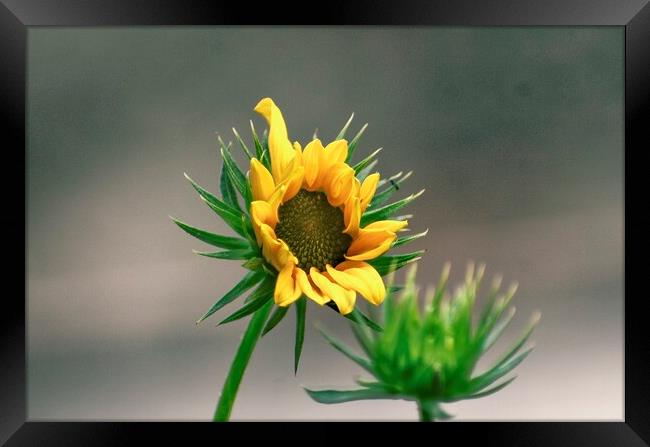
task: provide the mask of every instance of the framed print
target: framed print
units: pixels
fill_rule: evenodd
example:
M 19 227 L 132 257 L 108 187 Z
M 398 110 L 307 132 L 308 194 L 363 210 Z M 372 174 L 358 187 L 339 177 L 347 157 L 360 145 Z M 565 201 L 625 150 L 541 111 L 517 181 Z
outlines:
M 7 137 L 3 228 L 9 243 L 4 273 L 8 285 L 3 317 L 0 440 L 8 445 L 139 443 L 159 433 L 171 440 L 236 432 L 246 426 L 178 423 L 218 421 L 299 422 L 312 431 L 321 422 L 373 422 L 372 434 L 415 429 L 425 436 L 494 442 L 504 445 L 649 445 L 647 378 L 650 372 L 643 296 L 632 287 L 643 278 L 641 262 L 647 237 L 633 197 L 644 194 L 645 135 L 650 59 L 650 8 L 644 0 L 585 2 L 580 1 L 406 2 L 382 5 L 364 1 L 323 5 L 321 12 L 295 11 L 293 17 L 267 4 L 258 8 L 207 2 L 1 1 L 3 130 Z M 264 424 L 267 436 L 279 436 L 284 424 Z M 438 421 L 406 427 L 404 421 Z

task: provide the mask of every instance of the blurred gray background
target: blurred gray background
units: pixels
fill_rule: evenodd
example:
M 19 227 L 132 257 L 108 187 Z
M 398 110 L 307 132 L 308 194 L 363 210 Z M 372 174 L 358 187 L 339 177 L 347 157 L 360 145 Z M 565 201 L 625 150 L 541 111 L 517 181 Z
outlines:
M 419 265 L 419 283 L 433 283 L 445 261 L 452 261 L 452 282 L 461 278 L 468 260 L 487 262 L 487 277 L 503 272 L 505 283 L 518 280 L 517 317 L 505 341 L 512 340 L 536 308 L 543 313 L 532 356 L 517 369 L 519 379 L 495 396 L 446 406 L 460 420 L 623 420 L 623 29 L 610 27 L 556 28 L 161 28 L 30 28 L 28 39 L 28 413 L 31 420 L 209 420 L 246 321 L 215 328 L 215 324 L 238 307 L 235 303 L 197 327 L 193 322 L 245 272 L 237 263 L 198 257 L 190 250 L 206 248 L 173 225 L 168 215 L 216 232 L 229 231 L 201 202 L 182 175 L 184 171 L 210 190 L 218 191 L 219 160 L 215 131 L 230 139 L 233 125 L 249 141 L 249 118 L 262 130 L 265 124 L 252 110 L 259 99 L 271 95 L 284 112 L 291 138 L 307 142 L 317 126 L 322 139 L 332 139 L 353 111 L 353 132 L 369 121 L 358 155 L 383 145 L 379 168 L 384 175 L 415 170 L 403 194 L 426 188 L 425 194 L 409 208 L 413 230 L 430 229 L 429 236 L 412 246 L 429 250 Z M 311 302 L 300 373 L 293 375 L 293 312 L 259 344 L 240 389 L 233 420 L 413 420 L 418 416 L 412 403 L 393 401 L 371 401 L 329 406 L 313 403 L 300 387 L 352 387 L 361 370 L 327 345 L 313 328 L 316 322 L 353 344 L 347 321 Z

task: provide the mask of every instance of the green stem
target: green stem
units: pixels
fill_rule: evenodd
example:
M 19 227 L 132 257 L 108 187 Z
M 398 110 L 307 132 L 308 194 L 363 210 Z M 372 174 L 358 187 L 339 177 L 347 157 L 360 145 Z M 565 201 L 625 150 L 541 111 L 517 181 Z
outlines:
M 252 315 L 251 319 L 234 358 L 227 377 L 222 389 L 219 401 L 213 419 L 215 421 L 228 421 L 233 407 L 240 383 L 257 342 L 260 337 L 264 324 L 273 305 L 273 301 L 271 298 L 265 305 Z
M 429 403 L 431 402 L 424 401 L 418 401 L 418 405 L 419 417 L 421 422 L 435 422 L 433 409 L 434 404 Z

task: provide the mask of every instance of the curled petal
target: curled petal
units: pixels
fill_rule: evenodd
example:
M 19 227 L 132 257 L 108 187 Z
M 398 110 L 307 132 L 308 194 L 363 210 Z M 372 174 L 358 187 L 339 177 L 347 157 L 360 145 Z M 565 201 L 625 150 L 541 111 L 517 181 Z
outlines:
M 273 177 L 278 184 L 285 176 L 285 169 L 295 156 L 295 151 L 289 140 L 286 125 L 281 111 L 270 98 L 263 98 L 256 106 L 254 110 L 265 118 L 269 127 L 269 135 L 268 142 L 271 160 L 271 164 Z
M 260 228 L 263 224 L 268 225 L 272 228 L 276 225 L 277 221 L 276 217 L 278 212 L 274 212 L 270 204 L 264 201 L 258 200 L 251 203 L 250 209 L 251 213 L 251 218 L 256 236 L 258 245 L 262 245 L 262 236 L 260 232 Z
M 386 291 L 384 283 L 378 272 L 369 264 L 365 262 L 353 261 L 344 261 L 333 268 L 327 264 L 327 271 L 335 282 L 341 285 L 342 287 L 356 291 L 373 304 L 378 305 L 382 303 L 386 295 Z
M 345 315 L 351 312 L 354 308 L 356 297 L 356 293 L 352 290 L 347 289 L 332 281 L 328 273 L 320 273 L 316 268 L 312 267 L 310 271 L 310 276 L 311 278 L 324 295 L 335 302 L 341 314 Z
M 353 238 L 357 236 L 359 229 L 361 214 L 360 205 L 360 201 L 358 197 L 351 197 L 348 202 L 345 208 L 344 217 L 344 222 L 346 226 L 344 233 L 345 233 L 353 237 Z
M 268 260 L 276 270 L 280 271 L 285 267 L 287 263 L 292 263 L 297 264 L 298 260 L 291 252 L 287 244 L 283 240 L 278 239 L 273 229 L 268 225 L 264 224 L 260 228 L 262 251 L 264 258 Z
M 338 163 L 329 167 L 329 170 L 323 179 L 322 187 L 325 189 L 330 204 L 335 207 L 340 206 L 348 200 L 354 189 L 354 170 L 348 165 L 344 163 Z
M 380 176 L 377 172 L 368 176 L 364 179 L 363 183 L 360 188 L 359 194 L 360 200 L 361 210 L 362 214 L 366 209 L 376 191 Z
M 300 190 L 303 182 L 304 176 L 304 170 L 303 166 L 299 166 L 291 172 L 284 181 L 283 184 L 286 185 L 286 190 L 283 195 L 282 202 L 285 203 L 296 195 Z
M 345 162 L 348 154 L 348 143 L 345 139 L 341 139 L 332 142 L 325 147 L 325 155 L 328 160 L 332 164 Z
M 354 261 L 361 261 L 373 259 L 388 251 L 396 236 L 394 232 L 383 230 L 367 230 L 363 229 L 359 231 L 358 238 L 354 240 L 348 249 L 345 258 Z
M 308 189 L 316 188 L 316 180 L 318 179 L 319 171 L 319 167 L 321 154 L 324 150 L 320 140 L 316 139 L 307 144 L 302 155 L 302 160 L 305 171 L 304 172 L 304 181 Z
M 296 283 L 294 275 L 295 264 L 292 262 L 288 262 L 278 275 L 274 292 L 274 301 L 278 306 L 285 307 L 296 301 L 300 297 L 302 292 L 300 286 Z
M 331 300 L 324 296 L 317 287 L 307 275 L 301 268 L 296 267 L 294 271 L 296 282 L 300 287 L 303 293 L 308 297 L 320 305 L 323 305 Z
M 273 223 L 269 223 L 274 229 L 279 219 L 279 207 L 282 203 L 282 200 L 286 192 L 287 187 L 286 183 L 278 186 L 268 199 L 269 204 L 273 213 L 272 218 Z
M 253 197 L 254 200 L 262 200 L 266 202 L 275 189 L 275 183 L 271 174 L 262 163 L 259 162 L 256 158 L 252 158 L 250 168 L 250 179 Z

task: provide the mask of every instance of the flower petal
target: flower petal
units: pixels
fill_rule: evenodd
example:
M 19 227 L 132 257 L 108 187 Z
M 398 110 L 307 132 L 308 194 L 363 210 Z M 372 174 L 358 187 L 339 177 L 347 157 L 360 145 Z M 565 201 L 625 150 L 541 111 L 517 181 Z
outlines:
M 253 228 L 255 232 L 258 244 L 258 245 L 262 245 L 262 236 L 260 232 L 260 227 L 264 224 L 274 227 L 277 222 L 278 221 L 273 219 L 274 213 L 269 203 L 264 201 L 258 200 L 251 203 L 250 209 Z
M 358 197 L 351 197 L 344 209 L 344 222 L 346 226 L 344 233 L 348 234 L 354 238 L 357 236 L 359 230 L 361 214 L 360 205 L 360 201 Z
M 299 166 L 291 172 L 283 182 L 286 186 L 286 190 L 283 195 L 282 202 L 285 203 L 295 196 L 300 190 L 303 182 L 304 176 L 304 166 Z
M 302 160 L 305 171 L 304 178 L 306 184 L 308 188 L 313 188 L 318 177 L 319 171 L 319 163 L 321 154 L 324 150 L 320 140 L 316 139 L 307 144 L 302 155 Z
M 332 142 L 325 147 L 325 154 L 327 158 L 332 164 L 337 163 L 342 163 L 346 160 L 348 152 L 348 143 L 345 139 L 341 139 Z
M 348 165 L 344 163 L 337 163 L 329 166 L 327 171 L 322 179 L 322 186 L 326 193 L 329 203 L 336 208 L 346 202 L 354 190 L 354 170 Z
M 373 173 L 375 174 L 368 175 L 364 180 L 359 192 L 361 210 L 362 214 L 366 209 L 376 191 L 380 176 L 378 173 Z
M 278 306 L 285 307 L 297 300 L 302 294 L 301 288 L 297 285 L 294 276 L 295 263 L 289 262 L 280 272 L 278 275 L 274 292 L 274 301 Z
M 275 231 L 268 225 L 262 224 L 259 231 L 261 237 L 262 252 L 265 259 L 270 262 L 277 271 L 281 271 L 285 267 L 287 263 L 292 263 L 297 264 L 298 260 L 291 252 L 287 244 L 283 241 L 277 238 Z
M 396 237 L 394 232 L 383 230 L 367 230 L 363 229 L 359 231 L 358 236 L 351 244 L 345 256 L 347 260 L 362 261 L 372 259 L 379 256 L 388 250 Z
M 331 300 L 324 296 L 312 281 L 307 275 L 301 268 L 296 267 L 294 271 L 296 282 L 300 287 L 303 293 L 308 297 L 320 305 L 323 305 Z
M 363 228 L 363 230 L 383 230 L 393 232 L 395 233 L 400 230 L 404 228 L 408 225 L 408 221 L 404 220 L 383 220 L 381 221 L 377 221 L 370 224 Z
M 275 189 L 275 183 L 271 174 L 262 163 L 259 162 L 256 158 L 252 158 L 250 166 L 250 179 L 253 196 L 253 200 L 262 200 L 266 201 L 268 199 Z
M 314 266 L 310 270 L 310 276 L 311 278 L 324 295 L 335 302 L 341 314 L 345 315 L 351 312 L 354 308 L 356 297 L 356 293 L 352 290 L 344 288 L 332 281 L 327 273 L 321 274 Z
M 278 183 L 283 180 L 286 174 L 285 169 L 295 156 L 295 151 L 289 140 L 286 125 L 282 113 L 271 98 L 263 98 L 256 106 L 254 110 L 265 118 L 269 127 L 269 136 L 268 140 L 273 178 Z
M 333 268 L 327 264 L 327 272 L 331 275 L 332 279 L 345 288 L 357 291 L 359 293 L 372 303 L 378 305 L 382 303 L 386 295 L 386 291 L 384 283 L 378 272 L 369 264 L 365 262 L 353 261 L 344 261 Z
M 318 176 L 315 182 L 314 188 L 322 187 L 326 189 L 332 177 L 332 166 L 337 165 L 346 166 L 351 169 L 345 162 L 345 158 L 347 157 L 347 140 L 338 140 L 328 144 L 323 150 L 319 151 L 319 169 Z M 354 177 L 354 170 L 352 175 Z

